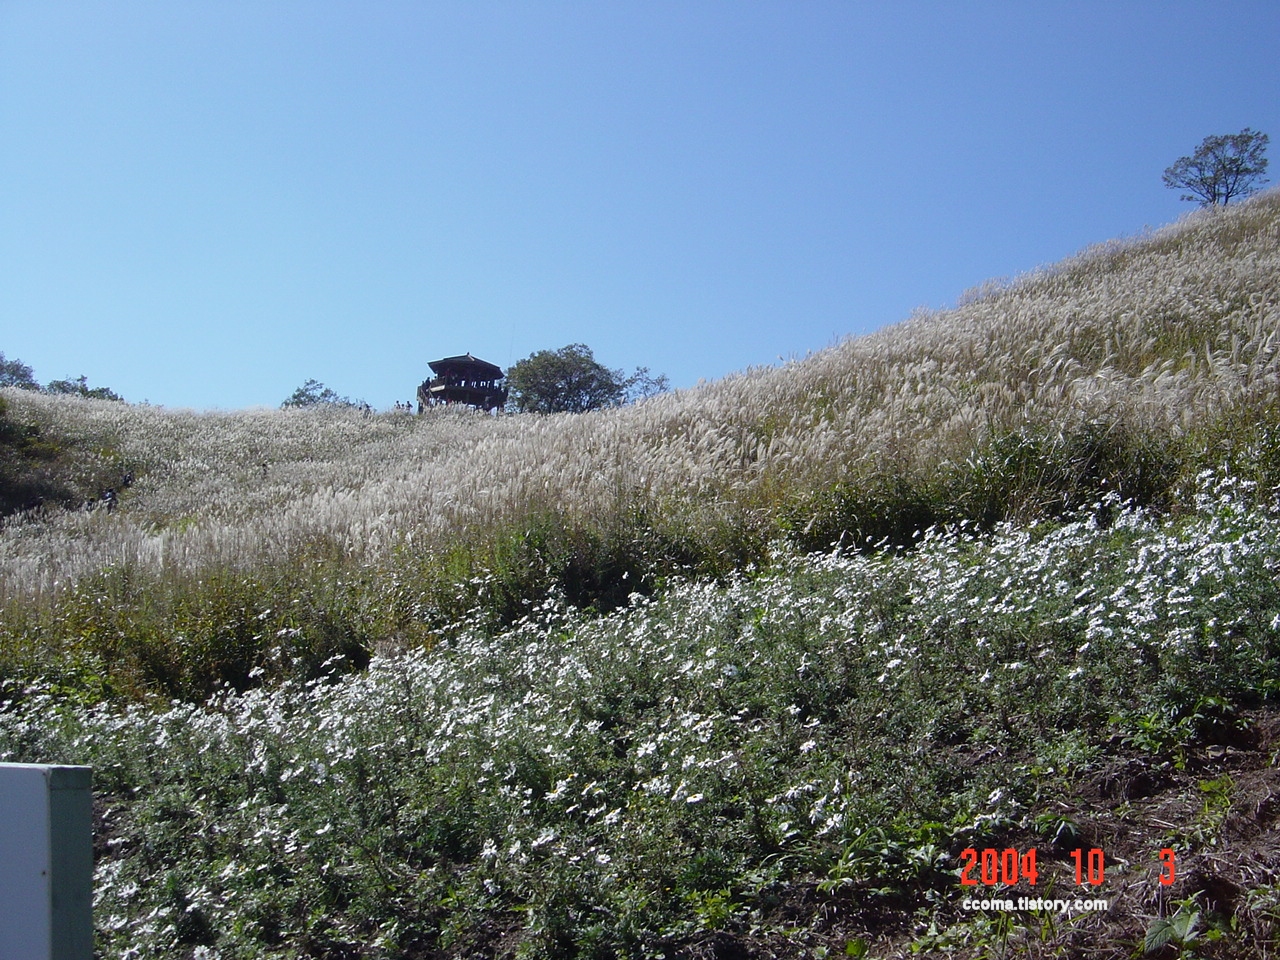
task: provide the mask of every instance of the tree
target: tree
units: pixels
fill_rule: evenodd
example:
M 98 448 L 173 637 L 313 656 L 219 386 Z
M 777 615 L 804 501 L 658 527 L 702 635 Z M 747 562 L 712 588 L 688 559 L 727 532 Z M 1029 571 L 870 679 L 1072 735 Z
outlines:
M 1187 190 L 1179 199 L 1199 201 L 1202 206 L 1227 205 L 1231 199 L 1247 196 L 1255 191 L 1257 185 L 1267 182 L 1264 176 L 1268 162 L 1264 154 L 1269 141 L 1268 135 L 1246 128 L 1238 134 L 1206 137 L 1192 156 L 1180 158 L 1163 173 L 1163 181 L 1167 187 Z
M 590 348 L 581 343 L 569 345 L 554 351 L 538 351 L 509 368 L 506 378 L 510 401 L 522 412 L 544 413 L 567 412 L 577 413 L 614 406 L 668 389 L 666 377 L 651 375 L 647 368 L 639 368 L 629 377 L 621 370 L 612 370 L 597 362 Z
M 0 351 L 0 387 L 11 386 L 31 390 L 39 390 L 41 385 L 34 379 L 33 369 L 16 358 L 11 360 L 5 358 L 4 354 Z
M 89 387 L 87 378 L 84 374 L 79 377 L 52 381 L 42 388 L 34 376 L 32 368 L 17 359 L 7 359 L 0 351 L 0 387 L 8 386 L 58 395 L 76 395 L 94 399 L 105 399 L 123 402 L 123 398 L 107 387 Z
M 368 407 L 361 401 L 354 401 L 349 398 L 341 396 L 334 391 L 315 379 L 308 379 L 303 385 L 295 390 L 292 395 L 281 404 L 282 408 L 303 408 L 327 404 L 348 407 Z
M 625 388 L 626 392 L 626 402 L 632 402 L 647 398 L 665 392 L 670 389 L 669 379 L 663 374 L 652 375 L 647 367 L 637 367 L 635 373 L 626 380 Z
M 44 387 L 44 392 L 52 394 L 76 395 L 93 399 L 103 399 L 123 402 L 123 398 L 112 390 L 105 387 L 89 388 L 87 376 L 81 375 L 80 377 L 52 381 Z
M 538 413 L 571 412 L 577 413 L 621 404 L 625 391 L 622 372 L 610 370 L 595 360 L 592 350 L 584 344 L 572 344 L 555 351 L 547 350 L 538 351 L 517 363 L 506 372 L 510 400 L 520 411 Z

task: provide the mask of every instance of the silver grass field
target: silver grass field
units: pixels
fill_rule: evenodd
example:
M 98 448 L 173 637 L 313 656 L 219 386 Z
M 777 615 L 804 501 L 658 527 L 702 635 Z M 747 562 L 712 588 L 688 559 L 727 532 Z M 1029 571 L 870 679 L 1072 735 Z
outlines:
M 1241 208 L 1198 214 L 1146 237 L 1102 245 L 1030 276 L 971 292 L 958 309 L 931 313 L 777 368 L 759 369 L 617 410 L 581 415 L 496 418 L 445 411 L 364 419 L 355 411 L 254 411 L 206 414 L 5 391 L 21 414 L 54 429 L 111 442 L 125 461 L 146 465 L 125 509 L 110 515 L 66 513 L 38 526 L 9 523 L 0 540 L 0 585 L 6 598 L 53 591 L 111 563 L 185 575 L 213 566 L 250 564 L 278 557 L 319 537 L 361 561 L 383 562 L 401 548 L 431 548 L 549 508 L 597 523 L 638 504 L 670 524 L 728 523 L 760 528 L 788 493 L 816 490 L 886 468 L 909 477 L 966 458 L 992 436 L 1028 428 L 1064 433 L 1085 424 L 1178 435 L 1227 411 L 1274 401 L 1280 379 L 1280 197 L 1272 192 Z

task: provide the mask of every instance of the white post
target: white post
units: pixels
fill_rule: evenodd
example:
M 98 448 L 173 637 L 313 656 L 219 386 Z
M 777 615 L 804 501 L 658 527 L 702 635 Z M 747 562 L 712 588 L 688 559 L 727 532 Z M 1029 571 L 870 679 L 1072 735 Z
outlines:
M 93 869 L 91 767 L 0 763 L 0 960 L 91 960 L 93 953 L 92 906 L 92 876 Z

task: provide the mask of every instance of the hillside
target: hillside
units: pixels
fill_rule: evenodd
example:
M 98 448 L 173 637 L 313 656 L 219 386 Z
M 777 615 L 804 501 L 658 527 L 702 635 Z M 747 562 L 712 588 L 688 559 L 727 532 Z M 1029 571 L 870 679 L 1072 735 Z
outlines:
M 151 603 L 168 623 L 192 602 L 193 580 L 281 580 L 280 566 L 305 559 L 366 583 L 343 603 L 365 606 L 368 589 L 393 594 L 337 626 L 356 646 L 419 640 L 477 603 L 483 578 L 488 608 L 505 623 L 556 585 L 577 605 L 611 608 L 636 590 L 648 594 L 673 573 L 717 576 L 763 558 L 779 537 L 803 550 L 881 541 L 906 543 L 931 524 L 969 520 L 989 529 L 998 520 L 1060 515 L 1106 492 L 1167 508 L 1201 468 L 1232 459 L 1270 483 L 1274 456 L 1253 451 L 1274 424 L 1280 319 L 1280 195 L 1272 191 L 1241 207 L 1195 216 L 1143 238 L 1108 244 L 1013 282 L 978 290 L 958 309 L 924 315 L 778 368 L 759 369 L 619 410 L 579 416 L 493 418 L 449 412 L 364 418 L 343 411 L 258 411 L 204 414 L 5 391 L 15 417 L 93 454 L 96 478 L 110 462 L 136 478 L 112 513 L 54 511 L 37 522 L 10 520 L 0 536 L 0 597 L 23 610 L 23 637 L 42 632 L 31 611 L 59 607 L 78 584 L 113 576 L 150 584 Z M 262 583 L 246 588 L 274 609 L 294 600 L 299 585 Z
M 1273 192 L 967 295 L 963 303 L 797 360 L 604 413 L 554 417 L 280 411 L 204 414 L 5 391 L 10 417 L 83 461 L 82 487 L 130 473 L 115 508 L 15 513 L 0 529 L 0 759 L 93 763 L 98 779 L 98 944 L 104 956 L 513 957 L 1133 956 L 1266 956 L 1280 947 L 1280 861 L 1277 682 L 1280 671 L 1280 380 L 1280 193 Z M 969 895 L 1104 898 L 1106 910 L 966 909 Z M 1091 850 L 1104 850 L 1105 876 L 1086 882 Z M 1176 855 L 1176 882 L 1161 884 L 1166 849 Z M 1072 851 L 1079 850 L 1086 883 L 1072 883 Z

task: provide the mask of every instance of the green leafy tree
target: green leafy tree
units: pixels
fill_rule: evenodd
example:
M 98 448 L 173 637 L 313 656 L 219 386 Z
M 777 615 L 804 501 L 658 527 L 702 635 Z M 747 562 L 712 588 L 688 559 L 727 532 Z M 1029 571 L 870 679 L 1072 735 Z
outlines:
M 34 376 L 32 368 L 16 358 L 8 360 L 0 351 L 0 387 L 9 386 L 51 394 L 76 395 L 96 399 L 123 401 L 122 397 L 109 388 L 103 387 L 89 387 L 87 378 L 84 374 L 79 377 L 52 381 L 42 388 Z
M 294 391 L 282 404 L 282 408 L 303 408 L 321 405 L 332 405 L 348 407 L 367 407 L 362 401 L 354 401 L 347 397 L 341 396 L 333 390 L 315 379 L 308 379 L 305 383 Z
M 647 368 L 639 368 L 630 377 L 623 371 L 608 368 L 598 362 L 589 347 L 580 343 L 553 350 L 538 351 L 515 364 L 506 373 L 510 400 L 520 412 L 546 413 L 567 412 L 579 413 L 614 406 L 668 389 L 666 377 L 651 375 Z
M 1247 196 L 1255 191 L 1258 185 L 1267 182 L 1264 176 L 1268 163 L 1265 153 L 1270 137 L 1246 127 L 1238 134 L 1206 137 L 1192 156 L 1180 158 L 1163 173 L 1163 181 L 1167 187 L 1187 190 L 1180 199 L 1199 202 L 1203 206 L 1227 205 L 1231 199 Z
M 17 359 L 6 359 L 3 352 L 0 352 L 0 387 L 9 386 L 32 390 L 39 390 L 40 386 L 34 377 L 32 368 Z
M 89 388 L 86 375 L 81 375 L 80 377 L 52 381 L 44 387 L 46 393 L 55 394 L 76 395 L 93 399 L 101 399 L 117 401 L 123 401 L 122 397 L 109 388 L 103 387 Z

